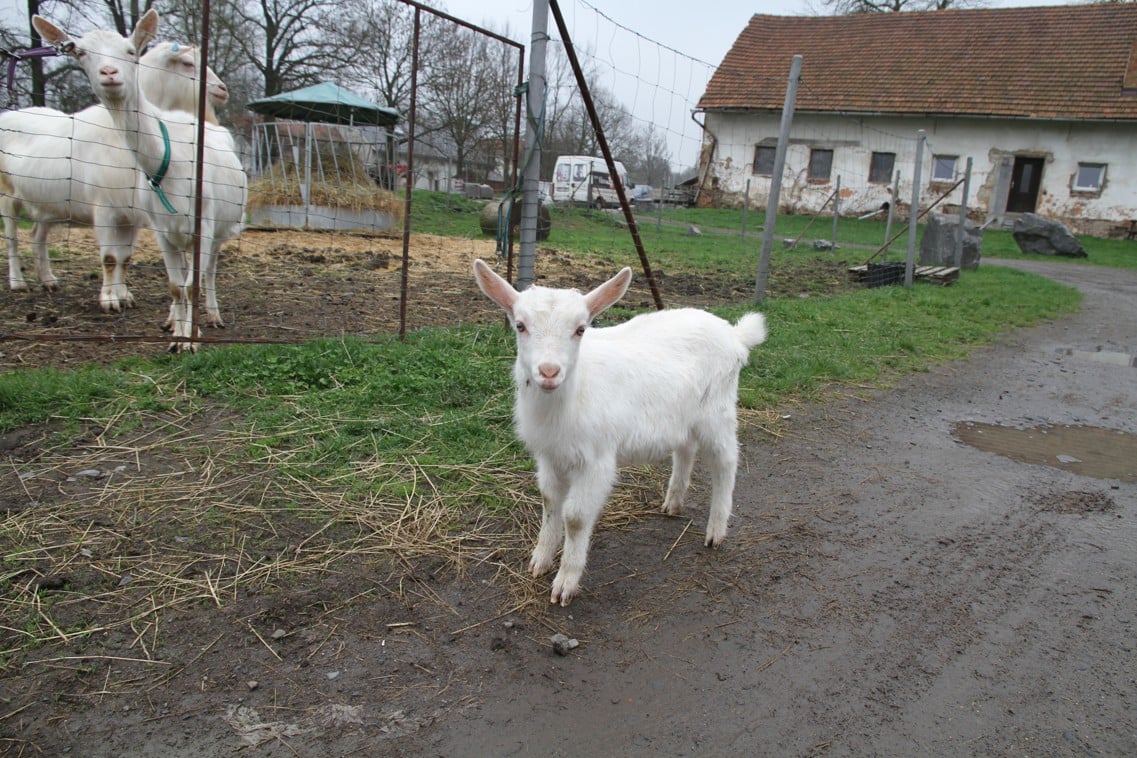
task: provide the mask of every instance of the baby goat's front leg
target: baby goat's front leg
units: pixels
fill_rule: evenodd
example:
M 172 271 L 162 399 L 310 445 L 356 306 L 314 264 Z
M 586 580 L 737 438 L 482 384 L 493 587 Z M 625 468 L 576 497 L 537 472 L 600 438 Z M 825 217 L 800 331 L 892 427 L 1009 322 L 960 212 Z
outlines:
M 564 521 L 564 543 L 559 571 L 553 581 L 550 602 L 567 606 L 578 591 L 586 564 L 591 534 L 611 491 L 616 476 L 616 464 L 614 458 L 609 461 L 592 461 L 588 468 L 574 472 L 562 510 Z
M 552 568 L 557 548 L 563 537 L 564 522 L 562 509 L 567 490 L 567 480 L 557 473 L 553 467 L 545 461 L 538 459 L 537 466 L 537 480 L 543 499 L 542 520 L 538 539 L 530 560 L 529 569 L 534 578 L 540 576 Z

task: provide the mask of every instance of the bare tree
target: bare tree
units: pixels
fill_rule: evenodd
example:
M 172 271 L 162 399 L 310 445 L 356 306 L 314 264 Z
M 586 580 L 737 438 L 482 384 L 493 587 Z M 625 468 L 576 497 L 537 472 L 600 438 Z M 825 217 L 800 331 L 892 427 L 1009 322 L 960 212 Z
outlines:
M 349 0 L 341 8 L 337 24 L 330 30 L 343 57 L 341 73 L 346 82 L 367 93 L 380 104 L 392 106 L 405 114 L 410 104 L 414 23 L 414 9 L 396 0 Z M 433 26 L 427 13 L 423 19 L 420 47 L 426 51 L 436 46 L 431 40 Z M 429 66 L 429 57 L 420 59 L 420 73 Z M 360 50 L 367 50 L 366 55 L 359 54 Z
M 32 106 L 46 106 L 46 89 L 48 77 L 45 68 L 43 58 L 30 58 L 27 63 L 31 76 L 31 86 L 30 91 Z M 40 13 L 41 0 L 27 0 L 27 18 L 31 47 L 43 46 L 43 42 L 38 33 L 31 25 L 31 18 L 35 15 Z
M 911 11 L 944 10 L 950 8 L 980 7 L 986 3 L 982 0 L 820 0 L 820 4 L 832 15 L 850 15 L 866 13 L 877 13 Z
M 624 151 L 622 160 L 632 179 L 638 183 L 644 183 L 657 187 L 665 186 L 671 179 L 671 157 L 665 136 L 656 129 L 655 125 L 649 123 L 638 131 L 632 144 Z
M 329 4 L 322 0 L 249 0 L 236 6 L 234 15 L 241 28 L 232 36 L 242 54 L 259 74 L 263 82 L 263 96 L 274 96 L 291 88 L 308 85 L 318 81 L 322 72 L 334 69 L 325 26 L 325 18 Z
M 517 117 L 518 97 L 514 90 L 517 86 L 518 68 L 521 63 L 518 49 L 495 40 L 487 38 L 486 73 L 488 84 L 484 105 L 487 111 L 487 127 L 486 140 L 487 150 L 492 153 L 488 158 L 500 165 L 504 181 L 508 183 L 512 179 L 514 145 L 517 138 Z M 510 38 L 508 27 L 498 34 Z
M 445 38 L 439 50 L 447 51 L 434 59 L 431 73 L 422 99 L 423 131 L 438 131 L 445 135 L 454 145 L 456 169 L 458 176 L 466 178 L 472 167 L 466 165 L 471 158 L 477 158 L 484 165 L 485 160 L 484 151 L 479 152 L 479 143 L 485 136 L 490 119 L 485 106 L 485 100 L 492 87 L 493 80 L 490 69 L 486 64 L 490 39 L 467 29 L 450 25 L 443 27 Z M 482 165 L 477 173 L 482 175 L 487 167 Z
M 109 15 L 115 29 L 124 36 L 129 34 L 144 14 L 154 6 L 154 0 L 101 0 Z

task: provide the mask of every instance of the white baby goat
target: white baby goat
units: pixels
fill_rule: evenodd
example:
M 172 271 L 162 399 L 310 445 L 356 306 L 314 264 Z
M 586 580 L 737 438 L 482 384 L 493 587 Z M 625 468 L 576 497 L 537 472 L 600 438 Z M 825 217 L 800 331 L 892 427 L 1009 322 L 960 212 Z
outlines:
M 44 41 L 75 57 L 86 74 L 97 97 L 107 109 L 137 168 L 136 198 L 164 256 L 172 302 L 170 317 L 174 337 L 192 339 L 194 263 L 195 221 L 194 217 L 198 122 L 193 115 L 178 111 L 163 111 L 152 104 L 139 90 L 137 53 L 156 35 L 159 15 L 151 8 L 139 21 L 129 38 L 107 30 L 94 30 L 77 39 L 36 14 L 32 23 Z M 200 237 L 202 284 L 207 318 L 217 315 L 216 294 L 211 282 L 221 244 L 241 232 L 247 197 L 247 178 L 227 130 L 206 121 L 204 127 Z M 170 344 L 171 351 L 196 350 L 193 342 L 179 341 Z
M 726 537 L 738 457 L 736 404 L 739 375 L 752 347 L 766 340 L 765 317 L 760 313 L 745 314 L 735 325 L 702 310 L 680 309 L 644 314 L 611 328 L 590 328 L 593 319 L 623 296 L 633 278 L 628 267 L 589 293 L 535 286 L 520 293 L 478 259 L 473 272 L 481 290 L 506 311 L 517 337 L 514 416 L 518 436 L 536 460 L 538 484 L 544 500 L 541 530 L 528 567 L 536 578 L 550 569 L 563 534 L 560 568 L 552 584 L 551 602 L 567 605 L 577 593 L 586 562 L 590 536 L 623 463 L 648 462 L 672 454 L 673 468 L 662 509 L 669 514 L 680 513 L 697 453 L 707 454 L 713 488 L 704 544 L 717 547 Z
M 139 226 L 145 223 L 145 215 L 135 208 L 136 166 L 106 108 L 99 104 L 72 115 L 46 107 L 0 112 L 0 209 L 8 248 L 9 286 L 14 292 L 28 289 L 19 260 L 17 223 L 22 209 L 36 222 L 31 234 L 37 277 L 45 290 L 57 290 L 58 281 L 49 264 L 47 237 L 53 225 L 69 220 L 93 225 L 103 268 L 103 284 L 99 298 L 101 309 L 113 313 L 135 304 L 126 282 L 126 268 L 130 261 Z M 197 112 L 199 57 L 197 48 L 172 42 L 161 42 L 144 55 L 140 62 L 140 87 L 160 108 Z M 223 81 L 207 67 L 206 119 L 216 124 L 216 109 L 228 102 L 228 91 Z

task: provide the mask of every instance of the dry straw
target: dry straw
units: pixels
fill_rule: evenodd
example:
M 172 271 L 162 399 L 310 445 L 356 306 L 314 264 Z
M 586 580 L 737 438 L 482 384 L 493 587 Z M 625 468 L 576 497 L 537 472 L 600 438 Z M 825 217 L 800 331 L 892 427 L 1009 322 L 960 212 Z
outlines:
M 58 659 L 68 644 L 108 631 L 126 635 L 130 656 L 156 662 L 162 624 L 173 609 L 204 604 L 218 609 L 235 603 L 244 594 L 318 583 L 347 566 L 374 566 L 376 575 L 391 576 L 392 591 L 439 605 L 458 634 L 511 614 L 525 614 L 552 627 L 548 614 L 548 576 L 534 580 L 525 570 L 540 520 L 540 501 L 533 478 L 515 452 L 503 451 L 498 460 L 463 467 L 428 464 L 412 453 L 400 460 L 360 460 L 349 472 L 321 479 L 286 474 L 303 450 L 276 451 L 249 465 L 249 448 L 269 450 L 274 443 L 205 409 L 110 419 L 78 443 L 73 440 L 45 449 L 33 459 L 11 464 L 5 478 L 19 483 L 26 506 L 9 511 L 0 524 L 0 552 L 4 557 L 0 601 L 0 661 L 24 666 Z M 619 530 L 658 516 L 666 468 L 627 469 L 602 519 L 600 530 Z M 424 583 L 406 580 L 424 560 L 460 580 L 471 572 L 490 577 L 475 619 L 453 608 Z M 691 528 L 659 547 L 664 561 L 681 541 L 702 541 L 700 530 Z M 136 427 L 129 441 L 109 435 L 110 428 Z M 742 530 L 737 537 L 744 542 L 769 538 Z M 310 417 L 302 423 L 335 423 Z

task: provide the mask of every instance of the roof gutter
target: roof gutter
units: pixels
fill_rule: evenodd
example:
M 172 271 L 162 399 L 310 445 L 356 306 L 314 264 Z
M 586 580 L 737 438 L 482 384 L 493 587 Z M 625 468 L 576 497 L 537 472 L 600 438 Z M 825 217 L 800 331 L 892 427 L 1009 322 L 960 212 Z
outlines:
M 1029 122 L 1067 122 L 1113 124 L 1128 124 L 1137 123 L 1137 117 L 1129 118 L 1094 118 L 1071 116 L 1050 116 L 1046 117 L 1014 115 L 956 113 L 936 112 L 915 113 L 911 112 L 851 111 L 833 111 L 813 110 L 797 108 L 794 112 L 798 114 L 858 118 L 869 117 L 884 118 L 941 118 L 987 120 L 1005 120 Z M 782 108 L 710 108 L 702 111 L 729 114 L 742 114 L 759 113 L 780 114 Z

